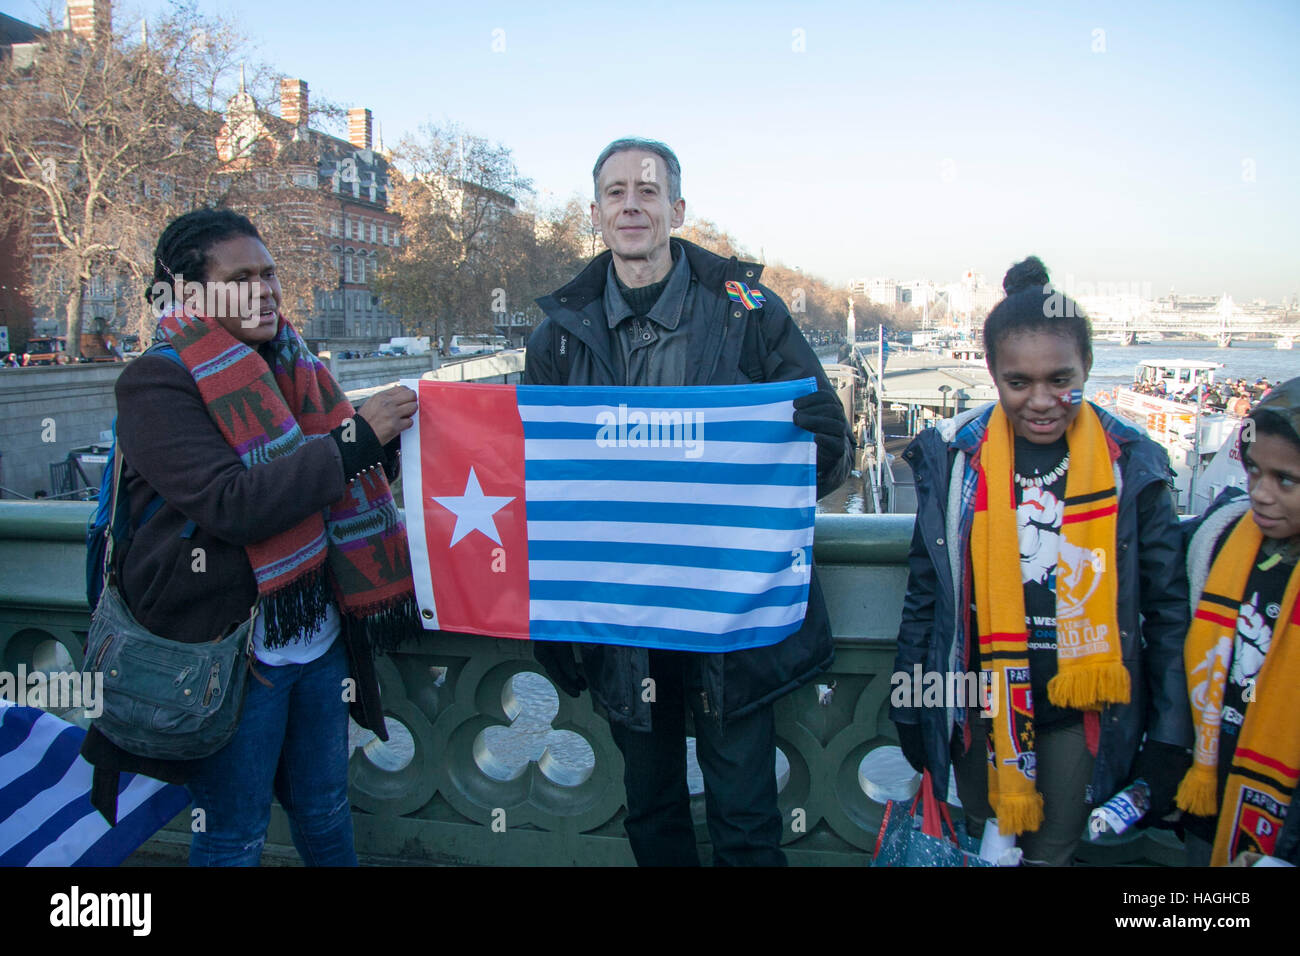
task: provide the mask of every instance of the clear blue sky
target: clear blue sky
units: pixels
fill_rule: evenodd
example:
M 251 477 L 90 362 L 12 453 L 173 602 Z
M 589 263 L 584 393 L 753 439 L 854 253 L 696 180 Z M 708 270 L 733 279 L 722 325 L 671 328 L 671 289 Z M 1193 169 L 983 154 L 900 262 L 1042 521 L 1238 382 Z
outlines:
M 1276 299 L 1300 291 L 1300 2 L 799 3 L 789 2 L 615 4 L 289 0 L 199 0 L 208 9 L 230 11 L 257 43 L 251 53 L 341 105 L 371 107 L 389 145 L 427 120 L 451 120 L 513 149 L 521 171 L 558 198 L 590 194 L 590 165 L 605 142 L 628 133 L 664 139 L 681 157 L 688 213 L 717 221 L 756 252 L 835 280 L 881 275 L 946 281 L 972 266 L 995 282 L 1013 260 L 1037 252 L 1059 281 L 1149 283 L 1152 290 Z M 0 0 L 0 10 L 35 19 L 34 0 Z M 162 9 L 160 0 L 135 0 L 118 8 Z

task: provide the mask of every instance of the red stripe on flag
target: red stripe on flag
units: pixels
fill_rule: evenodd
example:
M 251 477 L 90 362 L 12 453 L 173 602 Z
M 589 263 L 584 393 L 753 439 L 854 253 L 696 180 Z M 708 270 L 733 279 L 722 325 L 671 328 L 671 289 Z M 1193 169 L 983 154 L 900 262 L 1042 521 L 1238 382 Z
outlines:
M 1195 618 L 1212 622 L 1231 629 L 1236 629 L 1236 617 L 1231 617 L 1222 615 L 1202 609 L 1198 609 L 1195 613 Z
M 513 386 L 421 381 L 419 397 L 419 421 L 426 541 L 440 629 L 527 640 L 529 627 L 528 549 L 524 467 L 524 438 Z M 474 517 L 458 516 L 455 509 L 478 497 L 470 483 L 471 468 L 483 497 L 510 497 L 512 502 L 475 509 L 484 528 L 495 529 L 499 544 L 483 529 L 468 530 Z M 462 536 L 452 544 L 459 523 Z M 444 505 L 437 498 L 452 499 Z
M 1089 511 L 1072 514 L 1066 513 L 1062 520 L 1062 524 L 1071 524 L 1117 513 L 1117 505 L 1113 503 L 1107 506 Z

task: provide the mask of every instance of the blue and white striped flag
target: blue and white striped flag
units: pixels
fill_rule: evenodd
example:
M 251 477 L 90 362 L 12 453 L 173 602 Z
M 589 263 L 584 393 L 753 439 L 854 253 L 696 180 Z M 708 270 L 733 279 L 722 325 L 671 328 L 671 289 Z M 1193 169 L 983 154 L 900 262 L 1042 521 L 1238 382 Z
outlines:
M 799 628 L 806 613 L 816 505 L 815 446 L 810 433 L 792 424 L 794 398 L 817 390 L 814 378 L 791 382 L 696 388 L 517 387 L 416 381 L 421 407 L 417 426 L 403 433 L 404 491 L 416 589 L 425 628 L 525 639 L 611 643 L 695 651 L 726 651 L 773 644 Z
M 93 769 L 78 753 L 86 731 L 38 708 L 18 706 L 0 699 L 0 866 L 116 866 L 191 802 L 187 789 L 138 775 L 122 774 L 118 800 L 118 824 L 112 828 L 89 803 Z

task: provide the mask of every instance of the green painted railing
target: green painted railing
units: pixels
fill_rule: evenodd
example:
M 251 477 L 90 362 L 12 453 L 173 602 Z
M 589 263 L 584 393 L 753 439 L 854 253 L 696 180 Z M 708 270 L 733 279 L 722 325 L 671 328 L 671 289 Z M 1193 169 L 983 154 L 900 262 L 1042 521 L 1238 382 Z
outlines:
M 594 766 L 584 775 L 544 754 L 511 777 L 495 768 L 481 736 L 486 728 L 511 725 L 518 712 L 510 680 L 521 671 L 538 671 L 526 643 L 430 633 L 408 650 L 378 661 L 383 701 L 394 739 L 410 739 L 403 756 L 376 742 L 352 751 L 351 778 L 357 846 L 363 861 L 376 863 L 547 864 L 613 865 L 634 862 L 623 831 L 622 759 L 587 694 L 576 700 L 561 694 L 551 728 L 580 734 L 594 752 Z M 906 583 L 906 555 L 912 527 L 911 516 L 822 515 L 817 518 L 816 551 L 836 639 L 836 661 L 831 671 L 776 704 L 778 746 L 789 765 L 780 790 L 787 856 L 795 864 L 867 865 L 884 808 L 867 794 L 878 790 L 861 770 L 864 758 L 879 748 L 897 746 L 888 704 L 896 632 Z M 79 668 L 90 614 L 84 600 L 84 530 L 91 504 L 0 502 L 0 670 Z M 1082 850 L 1083 860 L 1097 863 L 1181 863 L 1181 849 L 1168 834 L 1148 834 Z M 184 812 L 132 859 L 145 862 L 183 862 L 189 839 L 189 815 Z M 296 862 L 285 817 L 277 806 L 273 813 L 264 863 Z M 694 797 L 702 855 L 708 859 L 702 797 Z

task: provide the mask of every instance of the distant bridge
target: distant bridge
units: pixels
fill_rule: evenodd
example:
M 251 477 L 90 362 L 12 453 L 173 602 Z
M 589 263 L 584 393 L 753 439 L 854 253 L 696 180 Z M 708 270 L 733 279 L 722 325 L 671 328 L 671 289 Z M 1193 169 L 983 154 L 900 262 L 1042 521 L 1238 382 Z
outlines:
M 1251 314 L 1236 314 L 1225 316 L 1219 312 L 1148 313 L 1140 316 L 1119 318 L 1099 314 L 1090 316 L 1094 333 L 1099 336 L 1119 335 L 1124 338 L 1123 344 L 1133 344 L 1137 336 L 1153 332 L 1193 335 L 1214 341 L 1225 348 L 1236 337 L 1264 338 L 1293 342 L 1300 338 L 1300 323 L 1274 320 Z

